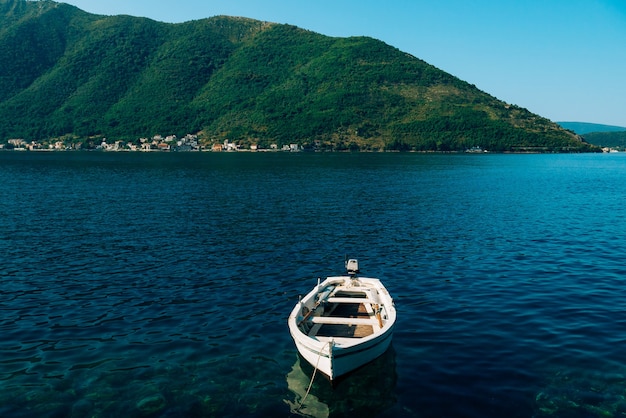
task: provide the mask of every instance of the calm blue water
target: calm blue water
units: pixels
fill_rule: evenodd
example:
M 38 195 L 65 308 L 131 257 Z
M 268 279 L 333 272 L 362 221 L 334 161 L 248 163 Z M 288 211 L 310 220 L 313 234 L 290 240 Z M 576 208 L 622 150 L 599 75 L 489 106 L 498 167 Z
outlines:
M 0 151 L 0 417 L 111 417 L 296 416 L 296 412 L 313 416 L 586 417 L 626 416 L 626 265 L 626 241 L 624 221 L 626 154 L 576 155 L 281 154 L 24 153 Z M 363 273 L 381 278 L 396 300 L 398 319 L 392 349 L 375 362 L 353 373 L 334 387 L 317 377 L 304 406 L 297 412 L 313 370 L 300 362 L 285 322 L 294 303 L 315 284 L 317 277 L 343 272 L 344 254 L 359 259 Z

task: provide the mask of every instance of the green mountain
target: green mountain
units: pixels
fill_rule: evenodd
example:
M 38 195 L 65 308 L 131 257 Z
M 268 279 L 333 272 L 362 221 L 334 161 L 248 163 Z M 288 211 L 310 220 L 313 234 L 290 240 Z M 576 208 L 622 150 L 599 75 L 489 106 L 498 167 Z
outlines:
M 592 123 L 580 122 L 556 122 L 561 126 L 566 129 L 573 131 L 578 134 L 581 135 L 598 132 L 615 132 L 626 131 L 626 127 L 617 126 Z
M 90 14 L 69 5 L 50 1 L 0 0 L 0 115 L 0 144 L 12 138 L 42 141 L 61 139 L 82 141 L 86 147 L 104 137 L 129 141 L 159 135 L 196 133 L 205 146 L 227 140 L 264 147 L 293 143 L 322 149 L 403 150 L 461 150 L 476 146 L 493 151 L 595 151 L 579 136 L 522 108 L 507 104 L 417 58 L 377 40 L 365 37 L 333 38 L 287 25 L 223 16 L 177 24 L 169 24 L 128 16 L 102 16 Z
M 615 131 L 607 132 L 591 132 L 584 135 L 585 141 L 596 146 L 626 149 L 626 130 L 622 131 L 614 132 Z

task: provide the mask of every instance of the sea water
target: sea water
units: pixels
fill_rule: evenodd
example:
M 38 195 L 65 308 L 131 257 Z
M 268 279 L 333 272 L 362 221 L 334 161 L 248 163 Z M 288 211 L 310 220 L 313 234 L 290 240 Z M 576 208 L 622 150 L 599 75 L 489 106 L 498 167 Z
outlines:
M 0 417 L 74 417 L 333 416 L 598 417 L 626 415 L 626 317 L 625 154 L 545 155 L 438 155 L 391 153 L 198 153 L 0 152 Z M 303 403 L 314 369 L 299 358 L 285 322 L 294 304 L 323 276 L 343 273 L 343 257 L 358 258 L 363 274 L 381 278 L 394 298 L 398 314 L 392 348 L 380 358 L 332 385 L 318 373 Z

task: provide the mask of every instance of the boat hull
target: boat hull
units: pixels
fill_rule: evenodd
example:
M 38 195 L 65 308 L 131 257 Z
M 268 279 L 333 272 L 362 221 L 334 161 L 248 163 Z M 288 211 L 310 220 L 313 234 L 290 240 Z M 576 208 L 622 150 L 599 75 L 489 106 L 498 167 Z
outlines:
M 392 333 L 392 328 L 388 333 L 376 339 L 369 342 L 346 348 L 334 346 L 329 354 L 329 343 L 325 343 L 322 347 L 316 347 L 309 343 L 295 340 L 296 347 L 304 359 L 315 368 L 326 375 L 330 380 L 334 380 L 374 360 L 386 352 L 392 340 Z
M 392 338 L 396 315 L 391 297 L 378 279 L 368 278 L 361 278 L 357 281 L 352 277 L 332 277 L 319 284 L 295 306 L 288 320 L 290 333 L 301 356 L 312 366 L 333 380 L 350 372 L 366 364 L 380 356 L 389 348 Z M 361 336 L 355 334 L 347 338 L 342 334 L 330 335 L 319 332 L 320 326 L 308 328 L 307 321 L 313 323 L 329 323 L 336 327 L 348 327 L 353 330 L 359 326 L 370 327 L 372 331 L 368 331 Z M 339 304 L 350 306 L 361 305 L 361 301 L 369 307 L 360 306 L 359 315 L 352 315 L 348 318 L 337 317 L 333 312 Z M 333 308 L 318 308 L 323 302 L 328 302 Z M 360 296 L 346 297 L 351 292 Z M 376 307 L 376 313 L 372 307 Z

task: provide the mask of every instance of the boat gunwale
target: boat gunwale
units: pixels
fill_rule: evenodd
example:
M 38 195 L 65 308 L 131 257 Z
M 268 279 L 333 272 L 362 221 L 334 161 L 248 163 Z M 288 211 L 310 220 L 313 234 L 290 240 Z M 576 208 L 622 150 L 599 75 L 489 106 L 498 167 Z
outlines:
M 298 351 L 309 364 L 313 365 L 332 380 L 337 378 L 371 361 L 388 349 L 391 343 L 397 315 L 393 299 L 380 279 L 372 277 L 359 277 L 352 275 L 329 276 L 324 280 L 318 279 L 318 283 L 303 297 L 295 304 L 288 318 L 288 328 Z M 339 321 L 355 322 L 362 320 L 371 321 L 372 333 L 364 336 L 316 335 L 308 335 L 323 325 L 314 323 L 311 318 L 326 318 L 320 322 L 335 321 L 329 318 L 335 318 Z M 338 316 L 331 316 L 340 306 L 360 304 L 356 312 L 347 312 L 342 309 Z M 319 316 L 313 316 L 317 308 L 327 303 L 333 306 Z M 364 313 L 369 316 L 363 318 Z M 382 319 L 379 313 L 383 312 Z
M 298 317 L 301 312 L 302 307 L 308 303 L 315 300 L 315 297 L 334 284 L 345 283 L 353 279 L 351 276 L 330 276 L 317 285 L 296 304 L 291 313 L 288 320 L 290 331 L 293 338 L 298 340 L 305 347 L 316 354 L 327 357 L 331 354 L 328 349 L 324 350 L 333 337 L 324 337 L 310 336 L 303 331 L 298 323 Z M 382 283 L 380 279 L 371 277 L 358 277 L 356 279 L 371 286 L 354 286 L 355 293 L 361 287 L 370 289 L 374 288 L 380 291 L 381 300 L 379 304 L 385 307 L 387 318 L 383 327 L 377 330 L 371 334 L 363 337 L 339 337 L 341 342 L 334 343 L 334 351 L 350 349 L 355 346 L 366 344 L 373 340 L 385 339 L 385 334 L 392 332 L 396 319 L 396 312 L 392 297 Z M 345 318 L 348 320 L 357 318 Z

